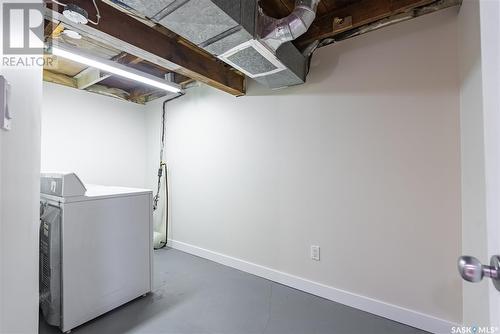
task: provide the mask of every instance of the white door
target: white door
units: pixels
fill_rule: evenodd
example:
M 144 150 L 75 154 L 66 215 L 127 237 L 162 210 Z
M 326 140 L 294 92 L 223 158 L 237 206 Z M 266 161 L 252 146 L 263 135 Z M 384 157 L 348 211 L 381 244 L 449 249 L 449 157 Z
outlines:
M 489 256 L 500 256 L 500 0 L 488 0 L 481 3 L 480 13 L 481 17 L 481 42 L 484 46 L 482 59 L 483 67 L 483 88 L 485 136 L 485 161 L 487 226 L 488 250 Z M 500 276 L 498 280 L 494 280 L 495 284 L 489 284 L 490 323 L 500 329 Z
M 462 43 L 476 43 L 465 35 L 473 36 L 470 30 L 477 29 L 479 39 L 475 47 L 479 46 L 477 57 L 471 56 L 475 52 L 469 52 L 468 58 L 462 62 L 461 119 L 462 125 L 462 150 L 463 232 L 462 241 L 464 253 L 469 256 L 461 258 L 459 269 L 464 279 L 478 284 L 464 283 L 464 325 L 477 328 L 472 332 L 500 333 L 500 218 L 500 0 L 464 0 L 461 16 L 470 15 L 469 18 L 462 17 Z M 469 44 L 461 47 L 470 48 L 475 46 Z M 475 14 L 479 22 L 473 23 Z

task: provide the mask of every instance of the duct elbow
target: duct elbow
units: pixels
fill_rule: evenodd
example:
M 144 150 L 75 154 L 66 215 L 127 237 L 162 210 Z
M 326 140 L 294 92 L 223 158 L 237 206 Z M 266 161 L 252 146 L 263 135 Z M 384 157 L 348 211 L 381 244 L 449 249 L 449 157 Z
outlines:
M 318 4 L 320 0 L 296 0 L 295 8 L 291 14 L 284 18 L 280 19 L 274 19 L 266 17 L 266 21 L 263 28 L 261 36 L 264 42 L 275 51 L 284 43 L 290 41 L 294 40 L 305 33 L 308 30 L 315 18 Z
M 291 33 L 294 40 L 302 35 L 308 30 L 315 18 L 316 13 L 309 8 L 297 7 L 294 11 L 290 16 L 289 25 Z

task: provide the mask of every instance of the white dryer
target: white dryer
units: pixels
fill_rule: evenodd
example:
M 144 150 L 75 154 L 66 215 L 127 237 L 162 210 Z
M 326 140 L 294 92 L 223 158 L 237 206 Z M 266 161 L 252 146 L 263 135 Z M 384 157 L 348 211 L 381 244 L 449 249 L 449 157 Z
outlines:
M 89 185 L 85 186 L 74 173 L 42 173 L 41 178 L 40 262 L 40 305 L 46 321 L 66 332 L 90 320 L 151 291 L 153 258 L 152 195 L 151 190 Z

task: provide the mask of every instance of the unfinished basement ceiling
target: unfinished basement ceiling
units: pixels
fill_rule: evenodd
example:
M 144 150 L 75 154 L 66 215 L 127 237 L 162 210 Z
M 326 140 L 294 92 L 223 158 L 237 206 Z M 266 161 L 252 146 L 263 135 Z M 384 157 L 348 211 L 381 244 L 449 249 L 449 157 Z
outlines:
M 221 34 L 229 35 L 238 26 L 238 16 L 256 18 L 249 13 L 251 7 L 248 3 L 258 3 L 258 7 L 262 8 L 264 14 L 274 18 L 283 18 L 290 14 L 297 5 L 297 0 L 158 0 L 154 1 L 146 0 L 108 0 L 137 15 L 142 16 L 154 24 L 157 24 L 178 33 L 192 43 L 203 48 L 207 41 Z M 338 39 L 373 30 L 377 27 L 399 22 L 449 7 L 461 4 L 461 0 L 320 0 L 317 7 L 315 20 L 306 33 L 292 42 L 300 51 L 304 51 L 308 47 L 327 38 L 339 37 Z M 310 4 L 311 0 L 300 1 L 301 5 Z M 216 50 L 208 48 L 209 53 L 219 54 Z
M 260 53 L 259 48 L 247 48 L 224 57 L 221 53 L 239 43 L 255 41 L 259 44 L 254 9 L 258 10 L 254 0 L 107 0 L 97 1 L 102 17 L 99 25 L 77 25 L 68 21 L 61 15 L 62 9 L 54 6 L 50 0 L 46 0 L 48 5 L 46 31 L 47 41 L 71 45 L 99 57 L 115 61 L 164 79 L 167 74 L 177 83 L 184 85 L 194 81 L 200 81 L 234 95 L 245 95 L 245 77 L 239 70 L 272 88 L 279 88 L 304 82 L 307 71 L 307 58 L 319 47 L 435 11 L 460 4 L 461 0 L 319 0 L 315 19 L 306 33 L 289 43 L 283 44 L 274 54 Z M 44 69 L 44 80 L 144 104 L 166 93 L 124 79 L 101 73 L 95 78 L 95 72 L 70 61 L 60 60 L 55 67 Z M 295 9 L 295 0 L 261 0 L 259 4 L 264 14 L 276 18 L 284 18 Z M 79 0 L 69 0 L 65 3 L 73 3 L 85 9 L 91 17 L 96 13 L 91 1 Z M 268 76 L 264 80 L 253 72 L 264 71 L 277 72 L 273 59 L 281 61 L 282 68 L 289 70 Z M 66 29 L 77 31 L 84 37 L 78 41 L 70 38 L 61 33 Z M 90 71 L 96 81 L 83 87 L 78 81 Z M 251 63 L 248 71 L 237 64 L 244 57 L 242 62 Z
M 50 82 L 70 87 L 137 103 L 143 104 L 166 95 L 166 92 L 151 87 L 134 81 L 115 76 L 109 74 L 76 62 L 55 56 L 50 56 L 54 60 L 50 66 L 46 65 L 44 69 L 44 80 Z M 46 44 L 51 45 L 61 45 L 81 49 L 99 58 L 111 60 L 163 79 L 170 73 L 174 81 L 184 87 L 194 81 L 159 66 L 105 44 L 84 35 L 81 39 L 71 38 L 62 33 L 65 29 L 63 24 L 54 26 L 47 22 L 47 29 L 49 33 L 46 37 Z

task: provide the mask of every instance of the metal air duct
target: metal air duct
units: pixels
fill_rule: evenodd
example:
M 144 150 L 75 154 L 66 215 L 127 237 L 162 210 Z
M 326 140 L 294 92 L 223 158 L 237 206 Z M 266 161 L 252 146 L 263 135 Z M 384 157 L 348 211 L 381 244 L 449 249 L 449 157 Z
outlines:
M 257 0 L 114 0 L 114 2 L 129 7 L 182 36 L 257 81 L 271 88 L 280 88 L 305 83 L 307 61 L 306 57 L 290 42 L 306 32 L 315 17 L 317 6 L 320 0 L 297 0 L 295 9 L 288 17 L 277 19 L 266 16 L 258 5 Z
M 273 50 L 277 50 L 283 43 L 294 40 L 304 34 L 311 25 L 315 18 L 318 4 L 320 0 L 295 0 L 295 7 L 291 14 L 284 18 L 280 19 L 276 19 L 265 15 L 259 7 L 260 26 L 261 30 L 259 34 L 264 42 Z

